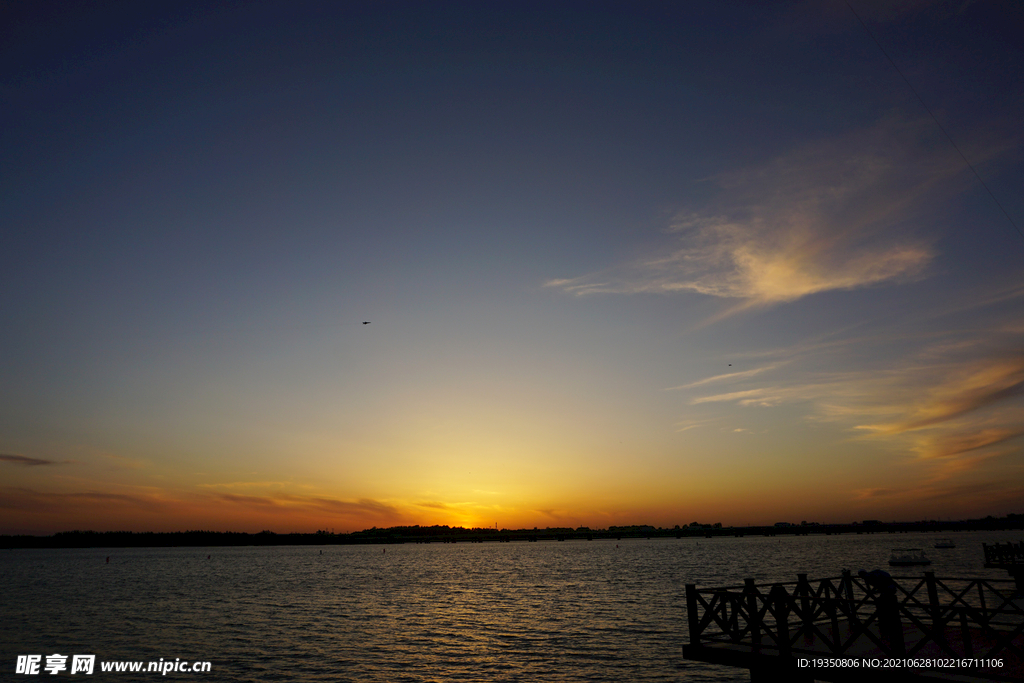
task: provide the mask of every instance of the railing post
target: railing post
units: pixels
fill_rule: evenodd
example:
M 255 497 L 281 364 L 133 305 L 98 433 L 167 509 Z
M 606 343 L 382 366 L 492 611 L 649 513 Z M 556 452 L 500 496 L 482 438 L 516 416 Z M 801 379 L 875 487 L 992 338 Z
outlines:
M 775 613 L 778 635 L 779 650 L 781 655 L 789 655 L 790 651 L 790 643 L 788 618 L 790 609 L 789 602 L 789 596 L 786 591 L 781 585 L 775 584 L 771 589 L 769 595 L 769 599 L 775 606 Z
M 719 617 L 716 621 L 725 634 L 729 635 L 728 624 L 728 619 L 729 615 L 728 604 L 726 597 L 727 593 L 724 589 L 715 589 L 710 604 L 711 608 L 708 610 L 714 615 Z
M 901 656 L 906 654 L 904 635 L 899 613 L 899 605 L 896 592 L 896 585 L 893 581 L 889 586 L 879 587 L 876 606 L 878 612 L 880 632 L 883 638 L 888 644 L 893 655 Z
M 740 610 L 740 599 L 736 597 L 733 593 L 722 593 L 721 596 L 724 612 L 725 620 L 730 626 L 730 637 L 735 642 L 739 642 L 740 638 L 740 631 L 738 619 Z
M 973 657 L 973 648 L 966 608 L 961 608 L 960 610 L 961 634 L 964 653 L 964 657 L 969 658 Z
M 982 626 L 987 629 L 989 624 L 989 617 L 987 613 L 986 604 L 984 593 L 984 581 L 978 581 L 979 602 L 980 610 L 980 615 Z
M 935 576 L 933 571 L 925 571 L 924 573 L 927 589 L 929 601 L 929 608 L 933 622 L 933 626 L 938 627 L 938 622 L 941 611 L 941 607 L 938 600 Z
M 697 591 L 696 584 L 688 584 L 686 586 L 686 592 L 687 612 L 690 641 L 691 645 L 698 645 L 700 640 L 699 617 L 697 611 Z
M 844 612 L 846 617 L 853 623 L 858 620 L 857 609 L 853 591 L 852 572 L 848 569 L 843 569 L 841 578 L 839 595 L 837 595 L 837 607 L 841 607 L 844 597 L 847 606 Z
M 760 612 L 757 602 L 758 590 L 752 577 L 744 580 L 745 585 L 743 591 L 746 598 L 748 617 L 748 621 L 750 628 L 752 644 L 755 647 L 759 647 L 761 640 L 761 625 Z
M 1008 572 L 1015 582 L 1016 598 L 1024 597 L 1024 564 L 1019 563 L 1013 567 L 1007 568 Z
M 812 609 L 810 602 L 810 597 L 813 592 L 808 581 L 806 573 L 798 573 L 798 584 L 794 595 L 799 591 L 801 598 L 801 608 L 802 612 L 801 619 L 801 623 L 802 629 L 805 635 L 809 634 L 813 621 Z
M 933 571 L 926 571 L 924 574 L 927 588 L 929 603 L 929 612 L 931 617 L 932 627 L 932 632 L 931 637 L 937 642 L 948 648 L 950 647 L 946 636 L 945 623 L 942 618 L 942 608 L 939 602 L 936 583 L 935 575 Z
M 826 598 L 825 605 L 831 624 L 831 634 L 833 646 L 840 642 L 840 630 L 838 618 L 837 609 L 840 598 L 837 590 L 835 597 L 831 599 Z

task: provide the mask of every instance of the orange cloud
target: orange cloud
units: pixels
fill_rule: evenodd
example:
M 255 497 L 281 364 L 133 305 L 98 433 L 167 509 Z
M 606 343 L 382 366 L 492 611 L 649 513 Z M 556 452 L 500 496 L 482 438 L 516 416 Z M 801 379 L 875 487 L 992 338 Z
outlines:
M 863 500 L 884 497 L 889 497 L 902 494 L 902 492 L 898 490 L 890 488 L 884 488 L 879 487 L 873 488 L 861 489 L 854 491 L 854 498 L 858 500 Z
M 838 373 L 807 372 L 772 378 L 772 383 L 761 387 L 762 377 L 755 373 L 738 379 L 730 392 L 691 397 L 691 406 L 731 404 L 748 409 L 804 402 L 809 408 L 808 420 L 844 424 L 859 434 L 853 440 L 873 442 L 894 453 L 902 453 L 905 473 L 916 478 L 905 493 L 908 500 L 927 495 L 930 484 L 967 475 L 1001 485 L 1006 475 L 1004 454 L 1019 453 L 1024 421 L 1024 354 L 1004 350 L 1009 346 L 1019 346 L 1019 336 L 977 329 L 962 339 L 946 339 L 917 350 L 911 357 L 895 359 L 888 367 Z M 885 484 L 857 490 L 853 500 L 886 498 L 894 489 Z M 705 389 L 711 381 L 697 381 L 679 388 Z
M 377 526 L 389 526 L 411 523 L 412 517 L 398 507 L 370 499 L 347 501 L 311 496 L 254 496 L 225 493 L 195 493 L 141 489 L 128 493 L 94 491 L 76 492 L 47 492 L 18 487 L 0 487 L 0 509 L 5 510 L 2 533 L 50 533 L 68 529 L 68 520 L 73 519 L 76 527 L 100 530 L 163 531 L 194 529 L 253 531 L 267 529 L 282 532 L 300 531 L 308 532 L 327 527 L 350 531 Z
M 996 428 L 982 428 L 975 431 L 960 433 L 948 434 L 944 433 L 930 434 L 920 441 L 916 449 L 923 457 L 942 459 L 954 457 L 990 447 L 1024 435 L 1024 429 Z
M 983 363 L 948 379 L 945 383 L 933 389 L 925 402 L 918 406 L 910 420 L 892 428 L 898 431 L 918 429 L 950 420 L 980 409 L 1024 394 L 1024 356 L 997 359 Z

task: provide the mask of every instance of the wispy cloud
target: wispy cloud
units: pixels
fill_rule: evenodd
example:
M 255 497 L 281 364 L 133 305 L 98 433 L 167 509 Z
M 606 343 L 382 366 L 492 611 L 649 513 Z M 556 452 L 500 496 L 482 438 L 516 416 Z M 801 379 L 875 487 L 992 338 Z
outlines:
M 985 340 L 995 334 L 978 329 L 966 342 L 946 339 L 919 349 L 909 357 L 899 358 L 886 367 L 836 373 L 804 372 L 777 378 L 769 385 L 746 388 L 760 379 L 757 374 L 742 378 L 739 390 L 695 396 L 689 400 L 693 406 L 731 404 L 745 408 L 766 407 L 803 402 L 809 406 L 808 419 L 844 425 L 853 439 L 883 443 L 925 468 L 921 472 L 927 481 L 939 481 L 971 471 L 994 467 L 1000 454 L 1020 452 L 1019 441 L 1024 434 L 1024 354 L 1006 351 L 1006 337 L 993 344 Z M 691 389 L 700 390 L 707 385 L 695 382 Z M 1018 339 L 1010 344 L 1020 347 Z
M 980 471 L 993 464 L 996 460 L 1013 453 L 1012 449 L 1006 450 L 990 450 L 986 452 L 965 454 L 957 453 L 955 457 L 946 457 L 940 460 L 931 461 L 927 464 L 933 465 L 930 475 L 926 483 L 929 486 L 949 486 L 950 479 L 954 482 L 962 481 L 971 471 Z M 1013 481 L 1003 478 L 999 483 L 1005 486 Z
M 776 363 L 770 365 L 754 369 L 723 374 L 710 377 L 683 385 L 666 388 L 665 391 L 672 391 L 693 388 L 719 382 L 724 382 L 752 377 L 774 369 L 783 364 L 781 363 Z
M 1024 354 L 983 358 L 965 366 L 956 366 L 921 368 L 939 380 L 923 388 L 917 400 L 907 400 L 901 420 L 885 423 L 858 425 L 861 429 L 892 434 L 922 429 L 946 423 L 989 406 L 1005 402 L 1024 394 Z M 984 430 L 988 435 L 998 435 L 1000 441 L 1011 437 L 1005 437 L 1006 430 Z M 979 436 L 975 435 L 972 440 L 977 441 Z
M 276 507 L 280 504 L 272 498 L 259 496 L 250 496 L 234 494 L 223 494 L 217 494 L 218 499 L 231 503 L 249 506 L 266 507 Z
M 929 438 L 922 440 L 917 450 L 928 457 L 945 458 L 966 454 L 1000 444 L 1024 436 L 1024 428 L 986 428 L 982 427 L 974 431 L 956 434 L 929 434 Z
M 873 488 L 859 489 L 854 492 L 854 499 L 858 500 L 862 500 L 886 497 L 897 495 L 901 493 L 900 490 L 888 488 L 877 487 Z
M 783 156 L 762 167 L 747 169 L 715 178 L 721 197 L 703 209 L 683 211 L 668 229 L 680 240 L 653 257 L 595 274 L 573 278 L 552 279 L 545 284 L 578 295 L 605 293 L 664 293 L 689 292 L 738 300 L 735 310 L 793 301 L 820 292 L 851 289 L 920 277 L 935 254 L 930 242 L 906 228 L 910 213 L 919 214 L 940 189 L 948 191 L 963 169 L 947 146 L 934 144 L 934 127 L 928 122 L 910 122 L 889 118 L 873 128 L 818 143 Z
M 141 528 L 153 529 L 169 519 L 175 520 L 175 524 L 188 524 L 191 519 L 207 525 L 213 520 L 234 527 L 257 523 L 261 526 L 279 524 L 309 528 L 311 521 L 318 520 L 363 529 L 374 523 L 387 526 L 408 523 L 411 518 L 408 510 L 396 505 L 372 499 L 344 500 L 318 496 L 286 494 L 248 495 L 226 492 L 199 493 L 138 487 L 131 487 L 126 493 L 96 490 L 64 492 L 41 491 L 20 487 L 0 487 L 0 509 L 17 512 L 22 519 L 80 518 L 89 526 L 107 528 L 124 520 Z
M 432 509 L 443 510 L 450 510 L 452 506 L 442 502 L 430 501 L 428 502 L 420 502 L 415 504 L 418 506 Z
M 156 496 L 138 495 L 97 491 L 50 493 L 19 487 L 5 487 L 0 490 L 0 508 L 23 510 L 64 511 L 78 507 L 108 507 L 112 505 L 125 506 L 130 508 L 154 511 L 163 508 L 167 501 Z
M 298 485 L 293 482 L 287 481 L 245 481 L 214 483 L 203 483 L 197 484 L 198 488 L 213 489 L 264 489 L 288 487 L 297 487 Z
M 742 403 L 752 398 L 765 396 L 768 390 L 764 389 L 753 389 L 696 398 L 692 400 L 692 404 L 719 402 L 738 401 Z
M 67 464 L 71 461 L 57 461 L 10 454 L 0 454 L 0 462 L 6 462 L 27 467 L 44 466 Z
M 867 488 L 853 491 L 852 501 L 868 502 L 874 510 L 880 504 L 924 504 L 931 508 L 941 510 L 943 516 L 978 514 L 978 509 L 991 510 L 1009 506 L 1011 510 L 1017 508 L 1024 494 L 1024 488 L 1012 481 L 991 481 L 961 482 L 954 478 L 947 477 L 942 479 L 898 488 Z
M 276 499 L 294 506 L 299 506 L 307 509 L 345 515 L 357 515 L 371 518 L 388 519 L 404 518 L 405 514 L 397 507 L 385 502 L 367 498 L 350 501 L 322 497 L 308 496 L 280 495 Z
M 807 385 L 800 387 L 771 387 L 745 390 L 695 398 L 691 400 L 691 404 L 696 405 L 707 403 L 735 402 L 742 406 L 773 406 L 783 402 L 798 400 L 807 400 L 813 397 L 812 386 Z

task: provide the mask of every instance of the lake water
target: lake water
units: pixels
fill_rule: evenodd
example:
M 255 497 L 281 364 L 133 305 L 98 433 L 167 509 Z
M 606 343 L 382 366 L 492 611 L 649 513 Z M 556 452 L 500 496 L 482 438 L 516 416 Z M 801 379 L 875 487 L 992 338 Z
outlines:
M 741 584 L 747 576 L 762 581 L 793 581 L 803 571 L 812 579 L 839 575 L 842 569 L 886 568 L 891 547 L 925 547 L 937 576 L 1008 579 L 1006 572 L 983 569 L 982 543 L 1017 541 L 1018 532 L 967 532 L 950 534 L 956 549 L 932 550 L 937 534 L 877 534 L 807 537 L 765 537 L 516 543 L 214 548 L 39 550 L 0 551 L 3 596 L 0 605 L 0 667 L 14 673 L 17 654 L 94 654 L 98 660 L 209 660 L 213 665 L 210 674 L 167 673 L 167 680 L 282 681 L 749 681 L 746 671 L 682 660 L 681 647 L 686 642 L 685 583 L 706 587 Z M 101 675 L 98 669 L 94 677 L 133 681 L 131 673 Z M 897 576 L 921 576 L 921 568 L 894 570 Z M 152 680 L 152 672 L 134 678 Z

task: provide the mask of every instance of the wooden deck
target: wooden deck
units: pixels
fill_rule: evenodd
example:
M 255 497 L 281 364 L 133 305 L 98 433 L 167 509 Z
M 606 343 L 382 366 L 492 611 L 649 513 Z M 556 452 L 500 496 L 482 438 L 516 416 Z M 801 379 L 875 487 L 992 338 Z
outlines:
M 1015 582 L 1018 595 L 1024 595 L 1024 542 L 1012 543 L 1002 544 L 997 543 L 992 545 L 982 544 L 985 557 L 985 568 L 1006 569 Z
M 687 602 L 690 642 L 682 648 L 686 659 L 750 669 L 751 680 L 832 681 L 1024 681 L 1024 601 L 1015 600 L 1014 582 L 977 579 L 938 579 L 929 571 L 923 577 L 895 578 L 887 582 L 871 576 L 866 580 L 846 572 L 840 577 L 810 581 L 802 574 L 797 582 L 758 586 L 748 579 L 742 587 L 703 589 L 687 584 Z M 846 666 L 823 666 L 822 661 Z

